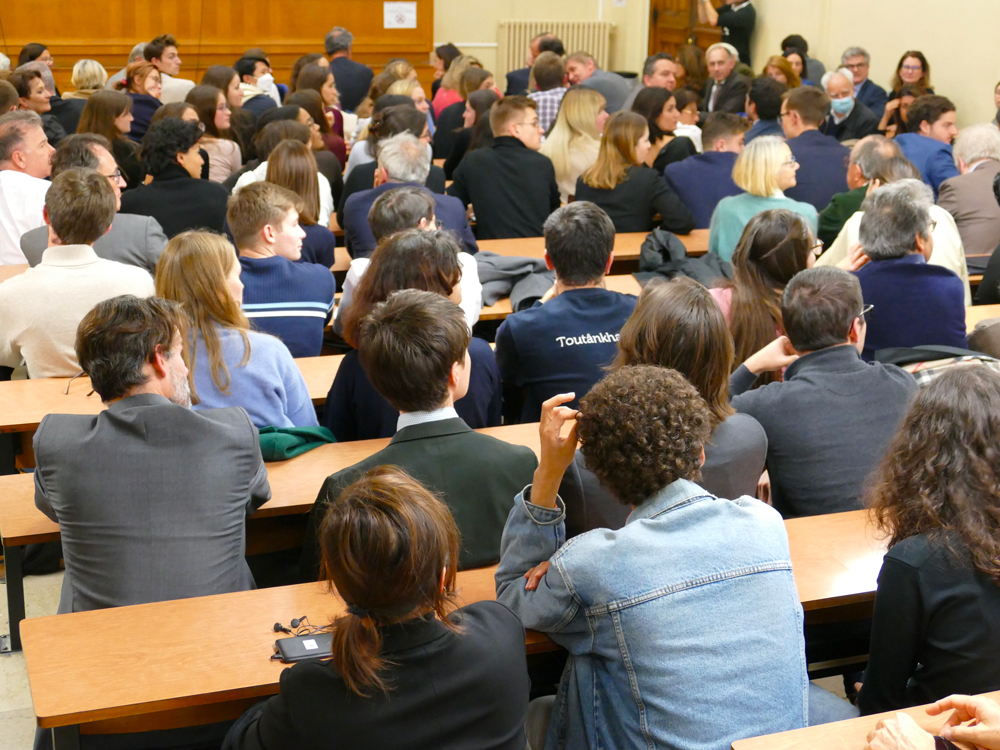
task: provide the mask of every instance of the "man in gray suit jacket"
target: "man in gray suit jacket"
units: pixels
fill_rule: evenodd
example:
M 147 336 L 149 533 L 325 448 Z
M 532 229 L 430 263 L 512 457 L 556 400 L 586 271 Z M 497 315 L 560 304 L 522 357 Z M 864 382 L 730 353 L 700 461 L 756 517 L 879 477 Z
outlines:
M 620 110 L 630 93 L 632 86 L 625 78 L 617 74 L 600 69 L 592 56 L 585 52 L 577 52 L 567 58 L 566 63 L 566 72 L 569 83 L 594 90 L 603 95 L 606 101 L 605 109 L 609 114 Z
M 453 406 L 468 390 L 471 363 L 468 352 L 470 333 L 461 307 L 438 293 L 407 289 L 394 294 L 385 302 L 378 304 L 362 324 L 358 357 L 373 386 L 400 414 L 395 435 L 387 447 L 355 465 L 335 473 L 324 482 L 310 517 L 302 557 L 302 575 L 305 580 L 316 580 L 319 565 L 318 532 L 327 504 L 372 467 L 387 464 L 398 466 L 439 495 L 452 512 L 461 535 L 462 547 L 457 565 L 459 569 L 479 568 L 499 562 L 502 532 L 516 494 L 531 482 L 538 460 L 529 448 L 510 444 L 472 430 L 456 413 Z
M 108 232 L 94 243 L 93 247 L 98 257 L 143 268 L 153 276 L 158 259 L 168 241 L 159 223 L 152 217 L 117 213 Z M 66 169 L 77 167 L 94 169 L 107 177 L 115 193 L 118 211 L 121 203 L 121 188 L 125 183 L 110 150 L 110 145 L 104 137 L 96 134 L 87 133 L 68 136 L 61 141 L 53 157 L 52 179 Z M 22 234 L 19 246 L 32 267 L 37 266 L 50 242 L 49 227 L 41 226 Z
M 257 432 L 243 408 L 191 411 L 187 369 L 181 355 L 185 313 L 175 302 L 125 295 L 100 302 L 80 323 L 76 345 L 78 360 L 108 409 L 95 416 L 51 414 L 43 419 L 34 437 L 36 507 L 59 524 L 66 570 L 58 612 L 63 613 L 248 590 L 256 587 L 245 557 L 245 519 L 271 497 Z

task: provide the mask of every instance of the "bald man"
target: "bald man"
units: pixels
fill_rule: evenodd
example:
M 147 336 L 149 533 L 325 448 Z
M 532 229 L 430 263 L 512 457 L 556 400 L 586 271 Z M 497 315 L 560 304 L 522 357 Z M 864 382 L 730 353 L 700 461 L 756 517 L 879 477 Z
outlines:
M 824 134 L 833 136 L 840 142 L 855 141 L 878 132 L 879 118 L 864 104 L 856 99 L 852 72 L 844 68 L 835 71 L 829 72 L 823 76 L 823 86 L 831 100 L 831 110 L 820 129 Z

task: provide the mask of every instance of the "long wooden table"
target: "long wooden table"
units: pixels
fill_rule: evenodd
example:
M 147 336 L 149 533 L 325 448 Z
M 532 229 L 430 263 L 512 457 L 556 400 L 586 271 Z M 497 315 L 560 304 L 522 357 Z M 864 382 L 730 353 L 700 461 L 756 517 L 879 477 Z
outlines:
M 966 318 L 967 332 L 971 333 L 979 322 L 993 318 L 1000 317 L 1000 304 L 996 305 L 984 305 L 974 306 L 966 308 Z
M 544 236 L 543 237 L 525 238 L 478 241 L 478 246 L 481 251 L 490 251 L 504 256 L 520 257 L 543 258 L 545 251 Z M 615 234 L 614 252 L 616 261 L 638 261 L 641 247 L 649 233 L 645 232 Z M 704 255 L 708 251 L 709 229 L 695 229 L 688 235 L 677 235 L 687 249 L 688 255 L 693 256 Z
M 732 750 L 861 750 L 866 746 L 867 736 L 881 720 L 891 717 L 900 712 L 893 711 L 878 714 L 739 741 L 732 743 Z M 947 721 L 949 713 L 933 717 L 926 713 L 926 704 L 901 710 L 914 719 L 919 726 L 933 734 L 937 734 Z M 1000 703 L 1000 691 L 983 694 Z

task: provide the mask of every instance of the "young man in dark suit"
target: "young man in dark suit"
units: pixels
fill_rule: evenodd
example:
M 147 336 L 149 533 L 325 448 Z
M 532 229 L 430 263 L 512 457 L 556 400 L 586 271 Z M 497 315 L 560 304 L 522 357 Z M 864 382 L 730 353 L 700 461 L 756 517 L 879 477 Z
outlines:
M 375 389 L 400 412 L 396 433 L 387 447 L 364 460 L 327 478 L 311 512 L 304 545 L 301 573 L 304 580 L 315 580 L 318 570 L 317 530 L 328 502 L 372 467 L 385 464 L 397 465 L 441 497 L 453 514 L 461 535 L 462 549 L 457 565 L 464 569 L 487 566 L 499 561 L 501 533 L 515 496 L 530 482 L 538 460 L 529 448 L 512 445 L 474 431 L 456 414 L 453 403 L 467 393 L 471 369 L 469 328 L 461 308 L 440 294 L 412 289 L 398 292 L 375 307 L 362 324 L 358 354 L 362 365 Z
M 830 107 L 830 98 L 817 87 L 799 87 L 786 93 L 783 98 L 781 113 L 781 124 L 789 147 L 799 165 L 796 185 L 786 191 L 786 197 L 811 204 L 820 212 L 826 207 L 834 195 L 845 190 L 849 150 L 834 138 L 818 131 Z
M 542 136 L 535 102 L 527 97 L 513 96 L 504 98 L 494 104 L 490 112 L 490 126 L 494 136 L 494 146 L 469 152 L 462 160 L 454 174 L 454 182 L 446 191 L 467 206 L 471 203 L 475 212 L 478 240 L 542 236 L 544 223 L 550 213 L 560 206 L 561 201 L 552 161 L 538 152 Z
M 667 181 L 694 216 L 697 228 L 708 228 L 716 205 L 725 197 L 737 195 L 743 192 L 732 179 L 732 172 L 737 156 L 743 151 L 745 132 L 744 121 L 740 116 L 729 113 L 720 112 L 710 115 L 702 130 L 704 152 L 667 166 L 664 173 Z

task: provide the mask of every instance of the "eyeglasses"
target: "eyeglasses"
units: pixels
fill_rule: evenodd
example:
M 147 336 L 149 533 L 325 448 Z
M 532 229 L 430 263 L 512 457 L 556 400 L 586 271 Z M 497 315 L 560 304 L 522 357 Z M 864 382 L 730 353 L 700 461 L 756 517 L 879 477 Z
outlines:
M 113 173 L 109 175 L 105 175 L 107 179 L 111 180 L 115 182 L 124 180 L 124 175 L 120 168 L 117 168 Z
M 223 104 L 216 107 L 217 112 L 218 111 L 226 111 L 230 110 L 230 105 L 229 107 L 228 103 L 223 103 Z
M 931 219 L 928 225 L 928 230 L 931 234 L 932 233 L 934 232 L 938 224 L 936 220 L 932 219 Z
M 823 253 L 824 249 L 824 244 L 822 241 L 818 241 L 815 245 L 810 248 L 810 253 L 814 259 L 818 259 Z
M 534 118 L 533 120 L 517 123 L 518 126 L 523 126 L 531 128 L 539 128 L 539 118 Z
M 874 306 L 872 303 L 863 307 L 857 318 L 863 322 L 867 324 L 868 320 L 866 316 L 870 315 L 873 310 Z
M 796 158 L 793 154 L 788 160 L 783 163 L 783 166 L 799 164 Z
M 869 63 L 865 62 L 860 62 L 862 63 L 848 64 L 842 66 L 849 70 L 855 70 L 869 67 Z
M 922 65 L 903 65 L 901 69 L 910 72 L 922 72 L 923 70 Z

